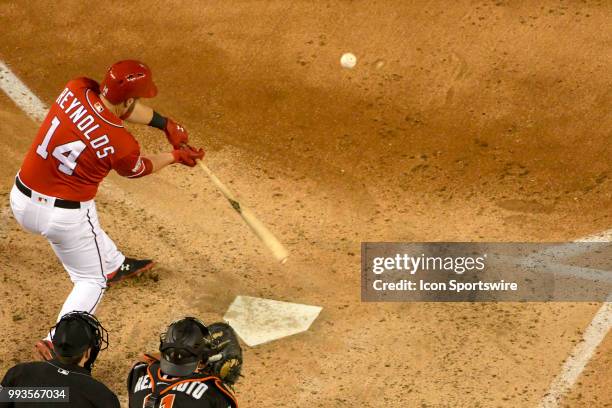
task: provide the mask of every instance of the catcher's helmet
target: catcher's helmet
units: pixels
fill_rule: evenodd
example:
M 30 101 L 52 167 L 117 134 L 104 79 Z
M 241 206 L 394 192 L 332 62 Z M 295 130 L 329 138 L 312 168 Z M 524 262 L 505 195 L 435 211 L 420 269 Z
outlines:
M 64 315 L 56 325 L 51 329 L 54 352 L 58 355 L 64 357 L 75 357 L 83 354 L 87 349 L 91 348 L 90 356 L 85 365 L 86 369 L 91 370 L 99 352 L 108 347 L 108 334 L 94 315 L 84 311 L 74 311 Z
M 150 98 L 157 95 L 157 89 L 152 78 L 152 73 L 149 67 L 144 63 L 134 60 L 123 60 L 112 65 L 108 70 L 100 86 L 101 94 L 113 104 L 116 105 L 131 98 Z
M 188 376 L 197 370 L 198 366 L 201 361 L 206 361 L 210 352 L 210 333 L 207 327 L 199 320 L 193 317 L 185 317 L 170 324 L 165 333 L 160 336 L 160 354 L 161 352 L 160 365 L 161 371 L 165 374 L 177 377 Z

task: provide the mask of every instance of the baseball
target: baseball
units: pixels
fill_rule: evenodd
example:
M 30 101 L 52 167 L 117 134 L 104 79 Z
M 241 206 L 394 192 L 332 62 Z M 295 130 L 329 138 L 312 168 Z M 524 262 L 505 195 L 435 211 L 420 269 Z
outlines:
M 355 55 L 351 53 L 344 53 L 341 57 L 340 62 L 342 67 L 346 68 L 351 69 L 356 66 L 357 60 L 357 59 Z

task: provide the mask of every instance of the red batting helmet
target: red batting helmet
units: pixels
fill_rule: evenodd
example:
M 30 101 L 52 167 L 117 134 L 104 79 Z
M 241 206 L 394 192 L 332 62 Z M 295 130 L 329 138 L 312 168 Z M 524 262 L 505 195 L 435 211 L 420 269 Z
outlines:
M 144 63 L 134 60 L 123 60 L 112 65 L 108 70 L 101 84 L 101 94 L 113 104 L 118 104 L 130 98 L 150 98 L 156 96 L 157 89 L 152 79 L 152 73 L 149 67 Z

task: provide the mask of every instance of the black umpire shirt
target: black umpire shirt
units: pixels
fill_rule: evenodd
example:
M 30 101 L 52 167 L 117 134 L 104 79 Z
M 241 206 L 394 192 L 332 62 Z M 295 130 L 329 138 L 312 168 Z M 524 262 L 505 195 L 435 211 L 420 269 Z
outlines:
M 18 364 L 9 370 L 1 381 L 2 387 L 69 387 L 69 402 L 45 403 L 19 402 L 0 402 L 0 408 L 15 408 L 50 407 L 66 408 L 70 407 L 89 408 L 120 408 L 118 397 L 103 384 L 94 379 L 86 369 L 76 365 L 69 365 L 63 364 L 56 360 L 45 362 L 34 362 Z

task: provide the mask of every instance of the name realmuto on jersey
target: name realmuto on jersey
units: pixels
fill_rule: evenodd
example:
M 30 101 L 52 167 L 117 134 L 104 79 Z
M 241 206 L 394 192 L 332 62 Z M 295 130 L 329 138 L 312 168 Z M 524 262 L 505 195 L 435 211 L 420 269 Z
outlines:
M 187 382 L 181 382 L 173 387 L 172 388 L 173 391 L 180 392 L 184 393 L 198 400 L 202 398 L 202 397 L 208 389 L 207 384 L 203 382 L 193 381 Z M 144 390 L 151 389 L 151 383 L 150 379 L 146 373 L 138 378 L 133 390 L 134 393 Z
M 55 101 L 62 110 L 63 110 L 82 133 L 96 153 L 97 157 L 101 159 L 115 152 L 113 146 L 108 145 L 110 140 L 107 134 L 98 135 L 96 131 L 100 128 L 100 124 L 96 122 L 95 118 L 87 109 L 79 99 L 75 97 L 73 92 L 69 88 L 65 88 Z

